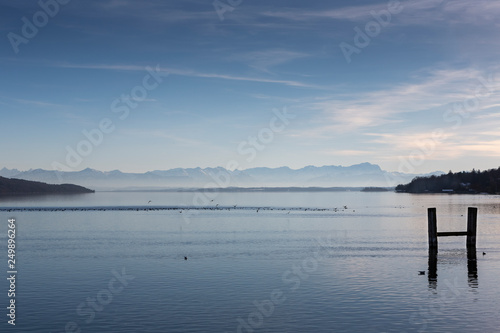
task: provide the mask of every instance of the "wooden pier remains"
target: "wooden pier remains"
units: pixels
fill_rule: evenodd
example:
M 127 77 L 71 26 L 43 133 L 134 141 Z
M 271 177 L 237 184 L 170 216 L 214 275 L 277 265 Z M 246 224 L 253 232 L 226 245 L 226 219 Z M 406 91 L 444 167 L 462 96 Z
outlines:
M 467 231 L 445 232 L 437 232 L 437 223 L 436 208 L 428 208 L 428 233 L 429 249 L 438 249 L 438 237 L 455 236 L 467 236 L 466 243 L 467 249 L 475 249 L 476 245 L 477 223 L 477 208 L 473 207 L 468 207 L 467 224 Z

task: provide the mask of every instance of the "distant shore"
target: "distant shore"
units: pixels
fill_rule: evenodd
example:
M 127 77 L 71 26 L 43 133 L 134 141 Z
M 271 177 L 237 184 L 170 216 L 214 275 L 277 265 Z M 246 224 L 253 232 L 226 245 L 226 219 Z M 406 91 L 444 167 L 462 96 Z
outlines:
M 57 185 L 40 182 L 30 181 L 12 178 L 0 177 L 0 196 L 19 195 L 30 195 L 53 194 L 73 194 L 94 193 L 95 191 L 81 186 L 70 184 L 65 184 Z
M 477 170 L 473 170 L 469 172 L 461 172 L 455 173 L 451 172 L 439 176 L 421 177 L 414 178 L 410 183 L 398 185 L 395 192 L 412 193 L 434 193 L 457 194 L 492 194 L 490 195 L 500 194 L 500 168 L 483 171 Z
M 377 187 L 237 187 L 215 188 L 143 188 L 137 187 L 139 188 L 128 187 L 130 188 L 115 189 L 104 191 L 103 192 L 157 192 L 352 192 L 381 192 L 394 191 L 394 187 L 383 188 Z M 369 189 L 379 189 L 373 191 Z

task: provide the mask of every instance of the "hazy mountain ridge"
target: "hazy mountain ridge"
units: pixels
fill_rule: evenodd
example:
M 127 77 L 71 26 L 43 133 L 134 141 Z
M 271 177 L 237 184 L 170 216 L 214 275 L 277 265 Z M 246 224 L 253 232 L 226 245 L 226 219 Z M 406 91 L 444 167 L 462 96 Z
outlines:
M 178 168 L 166 170 L 155 170 L 142 173 L 125 173 L 119 170 L 103 171 L 88 168 L 80 171 L 58 172 L 50 170 L 36 169 L 26 171 L 12 170 L 4 168 L 0 170 L 0 176 L 58 184 L 65 183 L 70 183 L 97 188 L 120 188 L 134 186 L 165 187 L 248 187 L 299 186 L 308 187 L 315 186 L 324 187 L 347 186 L 378 186 L 387 187 L 409 182 L 417 176 L 440 175 L 444 172 L 436 172 L 428 174 L 408 174 L 384 171 L 377 165 L 365 163 L 349 166 L 309 166 L 299 169 L 291 169 L 287 167 L 273 168 L 261 167 L 231 171 L 221 167 L 211 168 Z
M 21 171 L 17 169 L 8 169 L 4 167 L 5 168 L 0 169 L 0 176 L 8 178 L 20 173 Z

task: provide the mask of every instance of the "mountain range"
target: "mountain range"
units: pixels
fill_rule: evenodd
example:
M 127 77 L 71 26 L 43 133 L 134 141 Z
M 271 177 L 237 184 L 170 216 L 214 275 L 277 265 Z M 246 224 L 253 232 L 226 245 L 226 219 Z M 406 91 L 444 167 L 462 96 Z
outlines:
M 288 167 L 270 168 L 262 167 L 231 171 L 221 167 L 211 168 L 179 168 L 167 170 L 158 170 L 141 173 L 126 173 L 119 170 L 107 171 L 106 172 L 88 168 L 80 171 L 58 171 L 39 169 L 32 169 L 25 171 L 4 168 L 0 170 L 0 176 L 19 179 L 44 182 L 54 184 L 70 183 L 101 190 L 105 189 L 142 188 L 192 188 L 251 187 L 286 187 L 290 186 L 303 187 L 362 187 L 369 186 L 392 187 L 403 183 L 407 183 L 417 176 L 440 175 L 444 173 L 439 171 L 428 174 L 414 174 L 384 171 L 377 165 L 368 162 L 349 166 L 309 166 L 299 169 L 292 169 Z

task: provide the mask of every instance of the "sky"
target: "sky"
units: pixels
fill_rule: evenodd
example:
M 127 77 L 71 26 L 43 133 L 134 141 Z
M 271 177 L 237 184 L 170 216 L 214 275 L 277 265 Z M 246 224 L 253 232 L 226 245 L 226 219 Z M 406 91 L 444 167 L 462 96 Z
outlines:
M 179 168 L 223 166 L 232 169 L 287 166 L 295 169 L 310 165 L 349 165 L 366 162 L 380 165 L 384 170 L 417 173 L 497 168 L 500 164 L 500 22 L 500 2 L 480 0 L 348 1 L 176 0 L 102 0 L 98 1 L 68 0 L 15 1 L 0 0 L 0 166 L 25 170 L 37 168 L 72 171 L 90 168 L 107 171 L 141 172 Z

